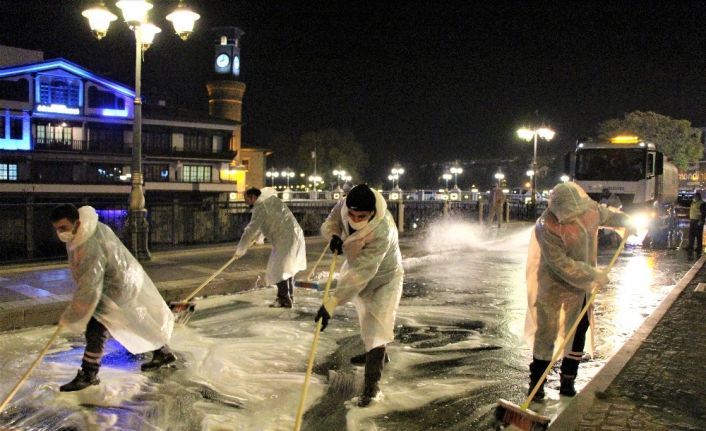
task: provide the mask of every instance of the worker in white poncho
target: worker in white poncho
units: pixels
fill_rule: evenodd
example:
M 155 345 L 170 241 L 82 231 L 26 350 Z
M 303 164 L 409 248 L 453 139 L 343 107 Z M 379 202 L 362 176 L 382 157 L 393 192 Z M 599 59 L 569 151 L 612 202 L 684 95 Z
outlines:
M 386 358 L 386 345 L 394 339 L 394 322 L 402 292 L 403 272 L 396 225 L 384 199 L 379 193 L 362 184 L 351 189 L 346 198 L 335 205 L 321 229 L 324 236 L 329 239 L 332 251 L 344 255 L 346 260 L 341 269 L 336 289 L 319 310 L 315 320 L 322 319 L 322 331 L 326 326 L 337 305 L 351 300 L 356 306 L 361 328 L 361 334 L 366 350 L 364 358 L 365 368 L 365 385 L 363 393 L 359 398 L 358 405 L 362 407 L 369 405 L 379 392 L 379 383 Z M 353 357 L 352 362 L 363 362 L 361 357 Z
M 111 335 L 131 353 L 138 354 L 153 351 L 152 360 L 141 365 L 144 371 L 158 368 L 175 361 L 176 357 L 166 345 L 172 334 L 174 317 L 153 283 L 138 262 L 109 227 L 99 222 L 97 212 L 91 206 L 84 206 L 77 210 L 74 205 L 64 204 L 53 209 L 50 218 L 60 240 L 66 244 L 70 269 L 77 288 L 69 307 L 63 312 L 59 324 L 64 328 L 77 333 L 85 329 L 86 345 L 81 366 L 76 377 L 70 382 L 60 387 L 60 391 L 76 391 L 99 383 L 97 376 L 100 367 L 105 341 Z
M 266 273 L 266 285 L 277 285 L 277 297 L 272 307 L 293 308 L 293 278 L 300 270 L 305 270 L 307 265 L 304 235 L 300 226 L 291 211 L 276 195 L 276 191 L 271 188 L 250 188 L 245 193 L 245 200 L 252 210 L 252 216 L 242 235 L 235 252 L 236 259 L 242 257 L 256 240 L 263 234 L 272 244 L 272 250 L 268 261 Z

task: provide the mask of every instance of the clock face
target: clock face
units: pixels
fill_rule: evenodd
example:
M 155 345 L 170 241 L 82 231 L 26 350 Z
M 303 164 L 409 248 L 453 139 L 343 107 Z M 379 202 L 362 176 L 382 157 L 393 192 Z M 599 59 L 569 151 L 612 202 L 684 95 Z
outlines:
M 235 55 L 233 59 L 233 69 L 234 73 L 239 74 L 240 64 L 239 56 Z
M 230 61 L 229 57 L 227 54 L 223 53 L 219 55 L 218 55 L 216 59 L 216 64 L 217 66 L 222 68 L 227 67 Z

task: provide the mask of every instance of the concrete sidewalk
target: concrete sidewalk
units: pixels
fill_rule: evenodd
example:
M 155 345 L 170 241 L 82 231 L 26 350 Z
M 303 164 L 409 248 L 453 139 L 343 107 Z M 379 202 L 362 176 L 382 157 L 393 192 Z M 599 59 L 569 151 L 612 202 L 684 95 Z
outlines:
M 559 415 L 550 427 L 550 431 L 567 430 L 595 431 L 624 430 L 669 430 L 706 430 L 706 293 L 703 288 L 706 281 L 706 269 L 704 265 L 706 258 L 702 257 L 681 280 L 631 338 Z
M 56 323 L 71 299 L 76 288 L 65 261 L 53 263 L 0 267 L 0 331 L 52 324 Z M 142 264 L 166 301 L 177 300 L 188 295 L 231 258 L 235 249 L 235 243 L 215 246 L 153 253 L 153 260 Z M 233 264 L 206 286 L 198 296 L 218 295 L 238 292 L 261 286 L 258 277 L 264 278 L 265 265 L 271 249 L 268 245 L 253 246 L 245 256 Z M 309 271 L 320 255 L 325 243 L 321 237 L 306 238 Z M 323 269 L 330 261 L 330 254 L 326 254 L 319 269 Z M 300 273 L 299 277 L 305 278 L 306 274 Z

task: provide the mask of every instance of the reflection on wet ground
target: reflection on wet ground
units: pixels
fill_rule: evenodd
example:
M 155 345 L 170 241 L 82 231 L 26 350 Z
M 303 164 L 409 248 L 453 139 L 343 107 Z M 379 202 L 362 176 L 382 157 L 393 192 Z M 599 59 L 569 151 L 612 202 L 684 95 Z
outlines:
M 406 274 L 403 297 L 397 320 L 396 341 L 388 349 L 391 359 L 383 374 L 383 399 L 366 409 L 354 408 L 349 400 L 356 395 L 362 381 L 362 368 L 350 365 L 349 357 L 363 352 L 354 308 L 349 304 L 340 308 L 321 338 L 304 421 L 304 430 L 340 429 L 359 430 L 390 429 L 421 430 L 491 429 L 493 410 L 498 397 L 522 403 L 527 383 L 527 365 L 532 354 L 521 341 L 525 310 L 524 265 L 529 229 L 488 234 L 461 223 L 460 234 L 403 240 L 403 251 Z M 273 290 L 261 289 L 229 297 L 199 300 L 197 311 L 188 326 L 176 329 L 171 345 L 180 357 L 176 367 L 144 374 L 139 371 L 140 357 L 129 354 L 116 343 L 111 341 L 100 375 L 102 384 L 74 394 L 59 394 L 57 386 L 72 378 L 80 362 L 83 346 L 81 337 L 63 338 L 33 375 L 8 410 L 0 415 L 0 426 L 39 430 L 234 430 L 292 430 L 314 326 L 312 320 L 322 295 L 314 290 L 299 290 L 294 310 L 269 309 L 266 304 L 275 296 Z M 598 298 L 596 358 L 582 365 L 576 387 L 582 387 L 634 331 L 690 266 L 673 252 L 630 249 L 620 259 L 611 275 L 612 282 Z M 50 333 L 52 328 L 39 328 L 1 334 L 0 393 L 6 393 L 29 364 Z M 556 390 L 558 377 L 551 375 L 545 411 L 552 415 L 562 406 Z M 609 250 L 598 259 L 605 265 L 611 256 Z

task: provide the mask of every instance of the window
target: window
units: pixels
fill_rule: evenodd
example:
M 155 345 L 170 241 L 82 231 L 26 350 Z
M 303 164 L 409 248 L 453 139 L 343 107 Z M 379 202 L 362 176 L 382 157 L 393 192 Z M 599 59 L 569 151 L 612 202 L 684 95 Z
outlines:
M 93 86 L 90 86 L 88 92 L 88 99 L 87 104 L 89 108 L 116 109 L 121 110 L 125 110 L 125 102 L 124 98 L 117 96 L 111 92 L 101 90 Z
M 654 176 L 655 155 L 654 153 L 648 153 L 647 170 L 648 178 Z
M 212 140 L 210 136 L 202 135 L 184 135 L 184 152 L 201 153 L 212 153 Z
M 17 181 L 17 164 L 0 163 L 0 181 Z
M 0 99 L 13 101 L 28 102 L 29 100 L 29 84 L 27 79 L 20 79 L 16 81 L 8 80 L 0 80 Z
M 0 115 L 0 139 L 5 139 L 6 137 L 6 126 L 5 122 L 6 120 L 4 115 Z
M 87 178 L 89 182 L 107 183 L 110 182 L 121 182 L 120 177 L 122 174 L 122 166 L 118 165 L 102 164 L 92 164 L 88 166 Z
M 10 117 L 10 139 L 14 139 L 18 140 L 23 138 L 23 117 Z
M 211 166 L 207 165 L 184 165 L 183 170 L 183 182 L 211 182 Z
M 152 152 L 164 154 L 171 152 L 171 134 L 166 133 L 143 131 L 142 138 L 142 144 L 144 149 L 148 152 Z
M 33 162 L 31 163 L 32 181 L 47 183 L 68 183 L 73 182 L 73 173 L 74 165 L 70 163 L 40 162 Z
M 143 166 L 144 176 L 145 181 L 164 182 L 169 182 L 169 165 L 163 165 L 147 164 Z
M 37 102 L 43 105 L 59 104 L 69 107 L 80 107 L 81 80 L 64 77 L 57 77 L 45 75 L 41 75 L 37 78 L 39 82 L 39 91 Z

